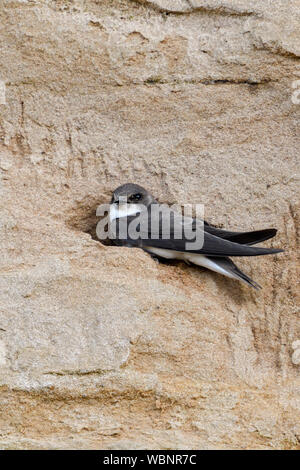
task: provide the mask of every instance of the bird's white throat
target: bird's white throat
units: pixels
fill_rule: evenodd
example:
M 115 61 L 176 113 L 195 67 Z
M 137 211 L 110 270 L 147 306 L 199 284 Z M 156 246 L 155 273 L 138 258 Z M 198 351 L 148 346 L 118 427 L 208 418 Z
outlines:
M 118 206 L 114 204 L 110 205 L 109 217 L 111 222 L 116 219 L 136 215 L 144 210 L 145 208 L 146 207 L 138 204 L 129 204 L 123 203 L 125 204 L 119 204 Z

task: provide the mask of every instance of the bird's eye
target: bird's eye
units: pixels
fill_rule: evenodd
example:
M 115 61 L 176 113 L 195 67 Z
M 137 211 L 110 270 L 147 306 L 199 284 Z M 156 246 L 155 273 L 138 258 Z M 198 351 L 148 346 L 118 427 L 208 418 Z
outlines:
M 129 197 L 129 201 L 133 202 L 138 201 L 142 198 L 142 195 L 139 193 L 135 194 L 133 194 Z

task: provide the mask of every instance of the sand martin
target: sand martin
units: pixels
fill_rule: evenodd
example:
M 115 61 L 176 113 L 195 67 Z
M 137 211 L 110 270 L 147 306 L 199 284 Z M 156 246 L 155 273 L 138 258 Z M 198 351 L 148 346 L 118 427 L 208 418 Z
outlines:
M 204 267 L 226 276 L 243 282 L 255 288 L 261 287 L 235 265 L 229 256 L 255 256 L 280 253 L 284 250 L 251 246 L 275 236 L 277 230 L 273 228 L 247 232 L 237 232 L 220 229 L 213 226 L 204 221 L 189 217 L 183 217 L 179 212 L 175 213 L 158 202 L 149 192 L 139 185 L 128 183 L 117 188 L 113 193 L 110 205 L 109 216 L 111 227 L 111 237 L 115 244 L 124 246 L 139 247 L 153 255 L 159 258 L 183 260 L 188 263 Z M 195 231 L 200 225 L 203 240 L 200 248 L 193 249 L 184 233 L 179 237 L 175 230 L 178 225 L 184 228 L 189 228 Z M 131 234 L 121 229 L 122 222 L 126 229 L 133 224 L 137 229 L 138 237 Z M 169 218 L 170 223 L 164 225 L 164 218 Z M 148 224 L 141 223 L 141 220 L 146 221 Z

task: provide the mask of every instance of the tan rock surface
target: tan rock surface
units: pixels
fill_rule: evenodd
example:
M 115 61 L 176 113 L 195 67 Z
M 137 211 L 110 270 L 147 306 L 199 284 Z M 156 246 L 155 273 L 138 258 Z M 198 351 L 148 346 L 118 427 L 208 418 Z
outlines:
M 114 0 L 2 0 L 0 8 L 0 127 L 1 256 L 0 261 L 0 448 L 123 448 L 175 449 L 180 448 L 300 448 L 299 288 L 297 278 L 299 238 L 299 112 L 296 80 L 300 80 L 299 51 L 299 1 L 235 0 L 146 1 Z M 280 231 L 272 245 L 285 247 L 285 255 L 238 262 L 264 288 L 259 293 L 216 274 L 183 265 L 158 264 L 141 250 L 104 246 L 90 237 L 96 224 L 95 209 L 99 203 L 108 201 L 113 188 L 129 180 L 145 185 L 166 202 L 204 202 L 207 220 L 234 228 L 249 229 L 276 226 Z

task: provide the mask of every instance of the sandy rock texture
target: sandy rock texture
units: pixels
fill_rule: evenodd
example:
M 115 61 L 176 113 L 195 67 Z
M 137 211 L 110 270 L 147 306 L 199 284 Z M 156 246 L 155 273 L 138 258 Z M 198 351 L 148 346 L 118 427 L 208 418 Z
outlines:
M 293 449 L 300 448 L 300 328 L 298 270 L 299 228 L 299 207 L 300 9 L 299 0 L 143 0 L 2 0 L 0 7 L 0 241 L 0 448 L 5 449 L 54 449 L 58 448 L 123 449 Z M 280 233 L 268 245 L 286 248 L 282 256 L 239 260 L 239 265 L 264 287 L 258 292 L 210 272 L 180 264 L 159 264 L 139 249 L 120 248 L 103 245 L 91 237 L 97 221 L 94 213 L 98 204 L 109 201 L 112 189 L 130 180 L 145 186 L 166 203 L 204 202 L 207 221 L 236 229 L 277 227 Z

